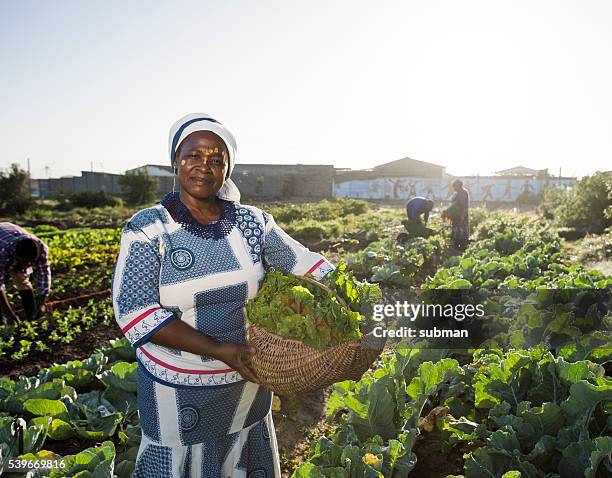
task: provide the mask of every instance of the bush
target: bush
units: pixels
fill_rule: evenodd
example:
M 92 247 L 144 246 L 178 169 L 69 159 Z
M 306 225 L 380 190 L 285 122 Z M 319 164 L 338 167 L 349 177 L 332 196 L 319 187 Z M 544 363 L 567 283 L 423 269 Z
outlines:
M 154 201 L 157 197 L 158 179 L 151 176 L 146 172 L 129 173 L 122 176 L 117 180 L 123 192 L 124 198 L 127 204 L 131 206 L 148 204 Z
M 543 197 L 542 195 L 530 193 L 524 190 L 517 198 L 516 202 L 520 206 L 533 206 L 537 205 L 541 203 Z
M 28 228 L 33 234 L 37 235 L 41 234 L 54 233 L 60 231 L 60 229 L 52 225 L 42 224 L 44 225 L 39 225 L 32 228 Z
M 553 221 L 556 217 L 556 210 L 562 206 L 565 207 L 570 203 L 572 194 L 571 190 L 556 188 L 549 188 L 544 191 L 543 199 L 538 208 L 538 211 L 545 219 Z
M 84 208 L 91 208 L 108 206 L 113 207 L 120 207 L 123 205 L 123 201 L 119 198 L 108 194 L 103 191 L 99 191 L 97 192 L 84 192 L 68 194 L 61 193 L 56 196 L 56 200 L 58 201 L 58 209 L 63 210 L 68 210 L 79 207 Z
M 365 201 L 352 199 L 338 198 L 333 200 L 324 200 L 317 203 L 309 203 L 296 205 L 292 204 L 270 208 L 269 211 L 279 223 L 287 223 L 298 220 L 305 219 L 320 221 L 332 220 L 337 218 L 341 218 L 351 214 L 356 215 L 363 214 L 369 210 L 369 204 Z
M 588 236 L 581 240 L 576 249 L 577 251 L 577 260 L 582 263 L 589 262 L 608 261 L 612 260 L 612 230 L 608 230 L 606 234 L 598 235 Z
M 20 168 L 18 164 L 13 164 L 5 171 L 0 171 L 0 212 L 18 213 L 17 214 L 23 213 L 34 204 L 34 200 L 31 196 L 29 184 L 29 177 L 28 173 Z
M 84 227 L 91 228 L 116 228 L 123 227 L 127 221 L 137 210 L 133 208 L 117 207 L 75 208 L 68 211 L 61 211 L 57 209 L 57 205 L 54 205 L 54 209 L 40 208 L 41 207 L 31 208 L 23 214 L 14 215 L 8 220 L 12 220 L 18 224 L 33 228 L 37 228 L 43 225 L 51 225 L 61 230 Z
M 612 225 L 612 218 L 610 212 L 612 208 L 612 172 L 598 172 L 591 176 L 587 176 L 579 180 L 574 188 L 570 190 L 545 190 L 544 199 L 539 211 L 547 218 L 554 220 L 559 226 L 576 230 L 583 235 L 589 233 L 601 234 Z
M 325 221 L 319 221 L 308 220 L 304 221 L 296 221 L 286 226 L 285 230 L 291 237 L 300 242 L 311 243 L 315 241 L 320 241 L 324 239 L 328 240 L 332 240 L 336 239 L 343 234 L 344 230 L 343 224 L 339 221 L 335 220 Z

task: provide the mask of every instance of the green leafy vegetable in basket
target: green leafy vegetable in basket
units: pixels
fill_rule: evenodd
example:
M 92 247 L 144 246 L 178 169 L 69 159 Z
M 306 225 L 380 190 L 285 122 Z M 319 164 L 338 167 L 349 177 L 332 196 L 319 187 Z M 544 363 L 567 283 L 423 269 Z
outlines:
M 345 342 L 359 339 L 366 321 L 364 314 L 368 315 L 372 302 L 380 298 L 380 290 L 377 285 L 363 284 L 347 273 L 345 265 L 341 264 L 336 270 L 329 274 L 324 283 L 324 288 L 292 275 L 286 275 L 277 271 L 268 273 L 256 298 L 247 304 L 247 316 L 250 323 L 257 324 L 271 333 L 287 339 L 294 339 L 319 350 Z
M 382 295 L 379 285 L 362 282 L 356 280 L 352 273 L 348 272 L 346 264 L 342 262 L 338 264 L 335 270 L 328 274 L 323 280 L 353 311 L 357 311 L 367 318 L 371 317 L 372 313 L 373 305 L 382 301 Z

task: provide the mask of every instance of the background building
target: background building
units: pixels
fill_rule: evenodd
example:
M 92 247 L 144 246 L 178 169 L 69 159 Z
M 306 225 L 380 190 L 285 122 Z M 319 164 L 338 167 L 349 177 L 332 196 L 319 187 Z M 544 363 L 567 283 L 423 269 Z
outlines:
M 453 194 L 451 182 L 458 177 L 447 174 L 446 167 L 406 157 L 364 170 L 337 169 L 330 165 L 237 164 L 231 177 L 242 192 L 243 197 L 265 200 L 291 198 L 318 199 L 337 197 L 360 198 L 387 200 L 405 200 L 417 195 L 437 200 L 446 200 Z M 506 203 L 514 202 L 522 195 L 538 196 L 544 189 L 555 187 L 568 188 L 575 184 L 576 178 L 550 176 L 547 170 L 535 170 L 520 166 L 497 172 L 495 176 L 460 176 L 473 201 L 479 202 Z M 80 176 L 37 180 L 32 192 L 42 198 L 55 197 L 59 192 L 70 193 L 89 191 L 104 191 L 118 196 L 121 192 L 118 182 L 119 174 L 83 171 Z M 172 167 L 164 165 L 148 164 L 129 170 L 125 173 L 146 172 L 159 180 L 158 193 L 160 197 L 173 189 L 174 177 Z
M 547 188 L 568 188 L 575 184 L 576 178 L 560 177 L 551 177 L 546 170 L 534 170 L 521 166 L 497 172 L 495 176 L 454 176 L 447 174 L 445 167 L 408 158 L 404 158 L 361 171 L 337 170 L 334 185 L 334 196 L 341 197 L 362 198 L 386 200 L 406 200 L 415 196 L 421 196 L 436 200 L 448 200 L 454 192 L 451 185 L 454 179 L 461 179 L 469 192 L 472 202 L 513 203 L 522 195 L 536 198 Z
M 330 165 L 283 165 L 261 164 L 237 164 L 232 175 L 232 179 L 245 197 L 264 198 L 284 198 L 288 197 L 303 198 L 329 198 L 333 197 L 334 167 Z
M 539 177 L 543 178 L 545 177 L 549 177 L 548 169 L 538 170 L 533 169 L 522 166 L 518 166 L 509 169 L 498 171 L 494 175 L 501 176 L 510 176 Z
M 38 197 L 43 198 L 53 198 L 59 193 L 64 193 L 68 194 L 91 191 L 103 191 L 109 194 L 115 195 L 119 195 L 121 192 L 118 182 L 118 178 L 122 175 L 117 174 L 86 171 L 82 171 L 80 176 L 65 177 L 45 179 L 38 179 Z

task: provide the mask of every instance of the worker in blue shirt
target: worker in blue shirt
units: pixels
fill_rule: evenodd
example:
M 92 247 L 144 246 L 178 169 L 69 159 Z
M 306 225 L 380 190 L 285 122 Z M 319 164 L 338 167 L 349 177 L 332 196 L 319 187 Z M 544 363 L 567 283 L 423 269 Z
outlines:
M 429 215 L 432 210 L 434 206 L 434 202 L 431 200 L 421 196 L 417 196 L 412 198 L 407 202 L 406 207 L 407 217 L 410 222 L 422 224 L 426 224 L 429 218 Z M 423 216 L 423 221 L 421 221 L 421 216 Z

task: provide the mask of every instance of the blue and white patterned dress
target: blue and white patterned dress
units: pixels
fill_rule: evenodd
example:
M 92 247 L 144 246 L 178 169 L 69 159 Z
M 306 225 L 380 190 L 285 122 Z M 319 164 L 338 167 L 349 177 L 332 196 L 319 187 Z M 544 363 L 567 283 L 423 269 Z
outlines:
M 161 204 L 139 211 L 129 221 L 124 230 L 113 282 L 113 300 L 117 322 L 136 350 L 138 365 L 138 404 L 143 436 L 134 473 L 135 478 L 180 477 L 200 478 L 229 477 L 268 478 L 280 476 L 278 453 L 271 414 L 272 393 L 265 388 L 247 381 L 224 363 L 215 359 L 153 344 L 148 339 L 171 320 L 181 320 L 203 333 L 221 342 L 246 343 L 246 333 L 244 306 L 248 299 L 254 298 L 267 270 L 275 269 L 300 275 L 310 273 L 317 277 L 323 276 L 333 268 L 321 255 L 311 252 L 281 230 L 270 215 L 257 208 L 224 201 L 220 220 L 206 226 L 187 220 L 189 213 L 175 194 L 165 197 Z

